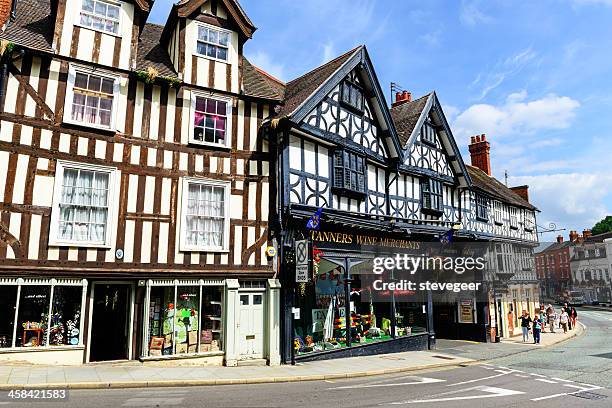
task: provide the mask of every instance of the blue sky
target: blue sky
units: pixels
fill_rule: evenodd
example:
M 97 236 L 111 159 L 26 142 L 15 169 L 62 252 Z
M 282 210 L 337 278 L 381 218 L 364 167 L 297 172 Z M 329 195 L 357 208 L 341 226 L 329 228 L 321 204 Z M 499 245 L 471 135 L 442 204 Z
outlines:
M 612 212 L 612 56 L 612 0 L 465 1 L 349 0 L 242 0 L 241 4 L 258 28 L 253 38 L 245 46 L 245 54 L 255 64 L 286 82 L 359 44 L 366 44 L 373 61 L 382 87 L 387 90 L 391 81 L 399 83 L 416 97 L 433 90 L 437 92 L 456 138 L 468 163 L 467 144 L 470 135 L 486 133 L 491 144 L 493 174 L 501 180 L 507 169 L 510 185 L 529 184 L 531 201 L 540 209 L 538 224 L 544 226 L 553 221 L 560 227 L 582 231 Z M 157 0 L 148 21 L 164 24 L 171 6 L 170 0 Z M 542 240 L 553 240 L 556 234 L 544 234 Z

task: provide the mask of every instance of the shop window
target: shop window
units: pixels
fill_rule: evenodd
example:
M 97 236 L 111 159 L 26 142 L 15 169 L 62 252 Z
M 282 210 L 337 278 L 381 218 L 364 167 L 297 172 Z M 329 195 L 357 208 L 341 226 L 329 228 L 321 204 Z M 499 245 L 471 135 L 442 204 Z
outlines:
M 181 238 L 181 249 L 186 251 L 197 250 L 226 251 L 229 246 L 229 183 L 198 179 L 184 179 L 183 186 L 183 201 L 182 205 L 183 221 Z
M 18 285 L 0 285 L 0 348 L 7 348 L 12 347 L 13 339 L 15 313 Z
M 222 344 L 223 337 L 222 326 L 223 328 L 222 311 L 222 295 L 223 297 L 222 287 L 208 286 L 202 286 L 202 329 L 200 339 L 200 352 L 218 351 L 223 349 Z
M 200 297 L 200 290 L 199 286 L 178 286 L 176 297 L 175 325 L 174 329 L 176 346 L 176 354 L 196 353 L 198 345 Z
M 411 302 L 396 300 L 395 304 L 396 320 L 397 329 L 396 332 L 396 336 L 398 337 L 422 334 L 427 333 L 427 320 L 426 303 L 423 299 L 419 299 L 419 301 L 413 301 Z
M 366 189 L 365 180 L 365 159 L 364 157 L 345 150 L 339 149 L 334 151 L 333 162 L 333 172 L 334 170 L 333 187 L 339 194 L 354 196 L 361 198 L 365 196 Z
M 442 205 L 443 201 L 442 184 L 440 181 L 433 179 L 421 180 L 421 199 L 422 211 L 434 215 L 442 215 Z
M 175 293 L 175 289 L 173 285 L 170 287 L 152 287 L 150 291 L 149 316 L 149 356 L 172 355 L 174 350 L 174 334 L 173 319 L 175 311 L 174 299 Z
M 17 323 L 17 329 L 16 347 L 37 347 L 46 345 L 46 332 L 48 325 L 50 298 L 50 286 L 44 285 L 22 286 L 19 301 L 19 307 Z
M 70 286 L 55 286 L 53 293 L 53 300 L 52 313 L 50 321 L 50 326 L 49 345 L 78 345 L 81 336 L 80 329 L 81 310 L 82 296 L 83 292 L 82 287 Z

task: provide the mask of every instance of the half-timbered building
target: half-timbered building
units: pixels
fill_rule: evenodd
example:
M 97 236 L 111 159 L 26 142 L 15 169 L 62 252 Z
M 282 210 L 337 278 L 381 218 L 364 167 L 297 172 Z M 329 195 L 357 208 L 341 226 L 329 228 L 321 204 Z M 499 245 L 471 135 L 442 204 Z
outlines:
M 194 358 L 206 363 L 234 365 L 245 359 L 266 359 L 271 364 L 279 363 L 278 326 L 279 281 L 274 279 L 273 250 L 268 221 L 270 188 L 269 143 L 258 129 L 281 98 L 281 83 L 250 64 L 243 56 L 243 44 L 251 38 L 255 27 L 236 0 L 183 0 L 173 5 L 165 26 L 146 23 L 152 0 L 13 0 L 13 14 L 3 26 L 0 93 L 0 358 L 71 364 L 100 360 Z
M 411 251 L 418 253 L 424 243 L 438 241 L 451 230 L 456 241 L 488 243 L 493 240 L 528 257 L 537 237 L 535 230 L 535 207 L 492 177 L 481 170 L 481 159 L 490 165 L 486 139 L 470 150 L 487 148 L 483 155 L 472 155 L 474 167 L 465 165 L 435 91 L 414 101 L 406 91 L 397 94 L 391 108 L 387 106 L 366 48 L 360 46 L 286 84 L 283 99 L 272 120 L 263 122 L 271 140 L 278 187 L 274 198 L 278 211 L 270 217 L 281 241 L 282 319 L 283 356 L 285 360 L 326 358 L 432 347 L 438 332 L 443 337 L 486 341 L 497 321 L 497 301 L 502 301 L 488 284 L 484 300 L 470 295 L 435 303 L 430 293 L 403 300 L 396 291 L 386 291 L 386 298 L 377 297 L 365 281 L 363 270 L 372 270 L 372 260 L 377 254 Z M 304 242 L 310 245 L 312 271 L 304 274 L 301 249 Z M 490 272 L 481 278 L 499 282 L 501 276 Z M 496 269 L 497 256 L 490 253 L 492 271 Z M 516 261 L 502 258 L 503 262 L 514 265 Z M 506 286 L 497 288 L 501 297 Z

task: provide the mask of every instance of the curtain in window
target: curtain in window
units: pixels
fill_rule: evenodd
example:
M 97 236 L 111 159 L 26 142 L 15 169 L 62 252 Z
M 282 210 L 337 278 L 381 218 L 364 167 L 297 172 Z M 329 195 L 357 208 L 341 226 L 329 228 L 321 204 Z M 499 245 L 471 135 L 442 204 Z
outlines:
M 223 247 L 224 222 L 225 223 L 224 205 L 225 191 L 224 187 L 190 183 L 188 189 L 188 199 L 186 219 L 187 228 L 186 237 L 187 244 L 191 246 L 202 247 Z

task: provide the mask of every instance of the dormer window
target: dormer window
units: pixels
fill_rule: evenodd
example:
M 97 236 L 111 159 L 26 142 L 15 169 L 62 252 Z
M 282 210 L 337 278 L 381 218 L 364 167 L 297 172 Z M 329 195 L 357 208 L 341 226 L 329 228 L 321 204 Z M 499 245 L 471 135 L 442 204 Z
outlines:
M 199 95 L 195 94 L 192 99 L 192 127 L 190 137 L 190 142 L 196 144 L 221 146 L 226 148 L 231 127 L 231 100 L 211 95 Z
M 197 41 L 196 54 L 205 57 L 227 62 L 228 60 L 228 54 L 230 39 L 230 32 L 205 25 L 198 25 L 198 36 Z
M 119 34 L 119 23 L 121 6 L 119 4 L 111 2 L 99 0 L 82 0 L 82 6 L 80 16 L 80 25 L 100 31 L 112 34 Z
M 348 80 L 344 80 L 341 85 L 340 100 L 342 104 L 351 108 L 356 111 L 363 112 L 364 107 L 363 92 L 361 88 L 356 84 Z

